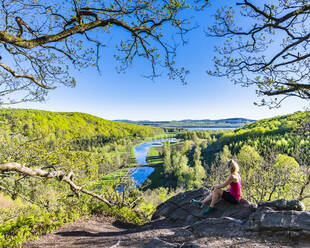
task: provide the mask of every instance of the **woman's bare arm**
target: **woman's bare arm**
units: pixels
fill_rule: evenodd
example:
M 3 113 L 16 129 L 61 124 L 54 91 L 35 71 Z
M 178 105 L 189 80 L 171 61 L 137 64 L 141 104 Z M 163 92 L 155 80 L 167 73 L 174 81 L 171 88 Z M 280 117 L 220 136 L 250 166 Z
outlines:
M 223 184 L 220 184 L 212 187 L 213 189 L 216 188 L 223 188 L 230 184 L 230 183 L 234 182 L 234 177 L 233 179 L 232 175 L 230 175 Z

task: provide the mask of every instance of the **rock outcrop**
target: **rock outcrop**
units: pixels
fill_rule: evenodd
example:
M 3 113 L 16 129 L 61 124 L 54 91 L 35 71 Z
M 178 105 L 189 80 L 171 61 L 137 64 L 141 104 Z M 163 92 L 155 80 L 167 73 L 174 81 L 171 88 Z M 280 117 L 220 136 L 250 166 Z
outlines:
M 152 239 L 148 242 L 143 245 L 142 248 L 176 248 L 180 247 L 180 244 L 175 244 L 169 243 L 158 238 L 154 238 Z
M 301 201 L 297 200 L 293 200 L 277 199 L 279 200 L 272 201 L 268 201 L 259 203 L 258 206 L 263 207 L 271 207 L 272 209 L 279 210 L 292 210 L 301 211 L 305 211 L 305 207 L 303 203 Z
M 209 193 L 208 189 L 202 188 L 198 190 L 187 191 L 179 194 L 171 198 L 162 204 L 157 207 L 157 209 L 153 215 L 152 219 L 156 219 L 162 216 L 173 222 L 180 224 L 189 225 L 206 218 L 211 218 L 230 217 L 245 222 L 249 217 L 255 210 L 257 206 L 246 201 L 245 200 L 241 201 L 241 204 L 233 205 L 225 201 L 219 201 L 216 205 L 216 211 L 215 211 L 207 216 L 203 216 L 203 209 L 192 203 L 191 202 L 192 199 L 201 199 Z
M 278 211 L 273 209 L 269 207 L 259 207 L 249 218 L 245 226 L 246 231 L 254 232 L 269 233 L 282 235 L 293 238 L 310 238 L 310 212 L 305 211 L 287 210 L 282 210 Z
M 277 237 L 289 239 L 310 239 L 310 212 L 305 211 L 305 207 L 303 203 L 297 200 L 289 200 L 281 199 L 274 201 L 261 202 L 257 205 L 249 202 L 243 199 L 239 205 L 233 205 L 223 200 L 219 200 L 216 204 L 216 210 L 206 215 L 203 214 L 203 209 L 191 202 L 191 199 L 201 199 L 209 193 L 207 189 L 201 187 L 201 189 L 184 192 L 177 195 L 171 198 L 164 203 L 158 206 L 153 216 L 153 219 L 163 218 L 171 223 L 180 226 L 180 230 L 176 231 L 175 236 L 185 240 L 189 237 L 194 237 L 198 238 L 210 236 L 235 237 L 255 236 L 282 235 Z M 178 247 L 177 243 L 171 244 L 165 244 L 163 240 L 162 247 Z M 149 245 L 153 242 L 160 242 L 157 240 L 151 240 Z

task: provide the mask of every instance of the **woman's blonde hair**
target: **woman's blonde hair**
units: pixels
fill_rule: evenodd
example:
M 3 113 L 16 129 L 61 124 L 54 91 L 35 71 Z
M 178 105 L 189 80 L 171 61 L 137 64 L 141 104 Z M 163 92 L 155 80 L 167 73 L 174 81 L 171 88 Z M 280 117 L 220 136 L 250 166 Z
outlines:
M 229 160 L 227 165 L 228 165 L 229 168 L 230 166 L 230 170 L 232 174 L 234 173 L 238 173 L 239 171 L 239 166 L 237 162 L 233 160 Z

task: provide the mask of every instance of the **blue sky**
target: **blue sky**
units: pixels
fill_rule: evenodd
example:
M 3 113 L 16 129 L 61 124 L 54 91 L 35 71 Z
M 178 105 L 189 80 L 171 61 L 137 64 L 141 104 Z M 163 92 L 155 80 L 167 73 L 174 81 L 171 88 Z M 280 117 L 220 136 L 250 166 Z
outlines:
M 292 98 L 285 101 L 280 108 L 271 110 L 267 107 L 257 107 L 252 103 L 259 100 L 255 94 L 255 88 L 244 88 L 239 85 L 235 85 L 226 78 L 216 78 L 207 75 L 206 70 L 212 68 L 212 59 L 214 55 L 214 45 L 221 40 L 204 36 L 204 29 L 213 22 L 213 15 L 216 5 L 203 13 L 195 13 L 195 22 L 199 23 L 200 27 L 190 33 L 188 37 L 189 41 L 187 45 L 179 48 L 177 60 L 178 65 L 187 67 L 190 71 L 187 85 L 183 85 L 180 81 L 170 80 L 164 75 L 154 81 L 148 80 L 141 76 L 151 69 L 142 60 L 138 60 L 125 74 L 118 74 L 115 69 L 117 64 L 113 56 L 115 43 L 125 34 L 117 31 L 111 33 L 107 41 L 107 46 L 102 52 L 102 58 L 100 62 L 101 76 L 95 68 L 84 69 L 80 72 L 73 70 L 71 72 L 77 80 L 76 88 L 59 87 L 51 91 L 45 103 L 25 103 L 11 106 L 21 108 L 28 108 L 67 112 L 82 112 L 92 114 L 110 120 L 120 119 L 141 120 L 170 120 L 193 119 L 215 119 L 235 117 L 241 117 L 253 119 L 259 119 L 291 113 L 301 110 L 306 106 L 307 102 L 296 98 Z

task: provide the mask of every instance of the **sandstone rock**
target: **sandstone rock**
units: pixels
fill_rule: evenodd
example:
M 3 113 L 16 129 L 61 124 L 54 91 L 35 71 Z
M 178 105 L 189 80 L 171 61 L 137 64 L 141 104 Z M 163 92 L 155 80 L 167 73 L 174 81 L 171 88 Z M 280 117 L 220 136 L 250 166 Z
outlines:
M 208 247 L 203 245 L 199 245 L 193 242 L 188 242 L 181 246 L 183 248 L 201 248 Z
M 279 200 L 272 201 L 268 201 L 259 203 L 259 206 L 266 207 L 264 206 L 270 207 L 276 210 L 292 210 L 301 211 L 305 211 L 305 207 L 303 203 L 301 201 L 297 200 L 293 200 L 277 199 Z
M 203 214 L 203 209 L 193 203 L 189 203 L 191 199 L 203 199 L 209 192 L 206 188 L 189 191 L 178 194 L 159 206 L 157 208 L 153 216 L 153 220 L 162 216 L 167 222 L 177 226 L 184 226 L 183 232 L 176 232 L 174 236 L 175 240 L 181 241 L 182 243 L 192 236 L 200 237 L 209 236 L 241 237 L 247 235 L 257 236 L 264 235 L 273 235 L 298 239 L 305 237 L 310 238 L 310 212 L 305 211 L 304 204 L 297 200 L 289 200 L 281 199 L 274 201 L 262 202 L 257 206 L 243 199 L 240 204 L 234 205 L 224 200 L 219 200 L 215 206 L 216 210 L 206 215 Z
M 152 218 L 152 219 L 156 219 L 162 216 L 166 217 L 170 221 L 185 225 L 189 225 L 206 218 L 210 218 L 231 217 L 235 219 L 239 219 L 243 221 L 247 220 L 250 215 L 256 210 L 256 206 L 246 201 L 242 201 L 239 205 L 234 205 L 221 199 L 215 206 L 217 210 L 207 215 L 208 216 L 203 215 L 203 209 L 192 203 L 190 203 L 191 199 L 202 199 L 210 192 L 204 188 L 201 189 L 184 192 L 177 195 L 171 198 L 164 203 L 158 206 Z
M 179 229 L 175 232 L 174 236 L 177 237 L 181 237 L 186 238 L 192 236 L 192 232 L 190 230 L 186 229 Z
M 199 190 L 195 190 L 183 192 L 169 199 L 165 202 L 159 205 L 156 210 L 152 217 L 152 220 L 159 218 L 161 216 L 165 217 L 172 221 L 186 222 L 186 220 L 190 215 L 189 223 L 193 223 L 201 218 L 201 209 L 195 206 L 190 204 L 190 200 L 194 198 L 197 199 L 202 197 L 209 192 L 204 188 L 200 188 Z
M 292 210 L 288 211 L 278 211 L 266 209 L 262 208 L 253 213 L 246 224 L 245 229 L 246 231 L 259 232 L 269 232 L 269 231 L 281 233 L 286 236 L 293 237 L 310 237 L 310 212 L 302 211 L 296 211 Z
M 210 236 L 220 236 L 233 237 L 242 235 L 243 231 L 243 227 L 242 226 L 243 222 L 238 219 L 236 219 L 228 217 L 222 217 L 218 218 L 207 218 L 201 221 L 197 222 L 188 228 L 192 233 L 199 237 Z
M 147 242 L 148 243 L 143 244 L 142 248 L 176 248 L 180 247 L 180 244 L 172 244 L 162 240 L 158 238 L 154 238 Z

